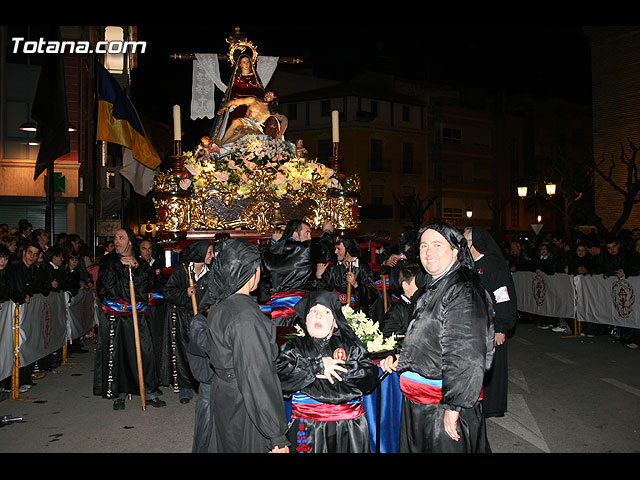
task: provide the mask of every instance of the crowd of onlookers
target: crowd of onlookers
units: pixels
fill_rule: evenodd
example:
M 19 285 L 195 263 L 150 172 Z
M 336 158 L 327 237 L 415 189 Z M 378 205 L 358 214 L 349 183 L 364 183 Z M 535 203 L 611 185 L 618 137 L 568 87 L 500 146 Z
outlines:
M 66 292 L 73 297 L 82 289 L 92 288 L 95 282 L 96 264 L 103 255 L 113 248 L 113 244 L 99 245 L 94 259 L 90 248 L 79 235 L 71 233 L 60 233 L 51 238 L 50 233 L 42 229 L 35 229 L 27 219 L 22 219 L 15 227 L 10 227 L 6 224 L 0 224 L 0 302 L 12 301 L 17 304 L 28 304 L 33 295 L 40 294 L 47 296 L 54 292 Z M 61 362 L 60 352 L 56 352 L 33 364 L 21 368 L 21 392 L 33 385 L 33 380 L 42 377 L 45 372 L 58 366 Z M 69 344 L 69 352 L 86 352 L 81 342 L 77 340 Z M 8 379 L 3 382 L 2 387 L 6 390 L 8 386 Z
M 595 233 L 587 234 L 577 234 L 568 240 L 559 235 L 544 235 L 539 239 L 526 239 L 512 242 L 505 246 L 505 255 L 508 259 L 511 271 L 540 271 L 548 275 L 559 273 L 565 273 L 575 275 L 588 275 L 601 274 L 607 276 L 627 277 L 640 275 L 640 229 L 622 231 L 616 236 L 610 236 L 604 237 Z
M 594 233 L 587 234 L 577 233 L 567 239 L 557 234 L 550 234 L 508 242 L 503 245 L 505 257 L 508 261 L 511 271 L 533 271 L 550 275 L 561 273 L 576 275 L 601 275 L 605 278 L 610 277 L 626 278 L 640 275 L 640 227 L 632 230 L 622 230 L 615 236 L 604 236 Z M 618 328 L 608 325 L 583 322 L 582 333 L 587 335 L 602 334 L 612 334 L 630 348 L 636 348 L 640 343 L 640 335 L 637 329 Z M 552 319 L 540 316 L 521 315 L 536 322 L 540 328 L 549 328 L 557 332 L 566 332 L 573 328 L 573 323 L 564 319 Z

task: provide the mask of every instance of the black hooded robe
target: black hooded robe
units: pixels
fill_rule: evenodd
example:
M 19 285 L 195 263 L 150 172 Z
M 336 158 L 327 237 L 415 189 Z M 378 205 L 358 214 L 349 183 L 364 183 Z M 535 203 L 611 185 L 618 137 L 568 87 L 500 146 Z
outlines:
M 201 240 L 189 246 L 184 252 L 180 263 L 175 266 L 171 275 L 165 284 L 163 292 L 168 305 L 166 322 L 168 326 L 171 352 L 172 352 L 172 364 L 170 370 L 172 374 L 172 383 L 174 388 L 198 390 L 198 383 L 190 369 L 187 354 L 187 348 L 189 341 L 189 332 L 191 319 L 194 315 L 191 297 L 188 296 L 186 291 L 189 286 L 189 266 L 191 262 L 203 263 L 208 249 L 211 244 L 208 240 Z M 192 275 L 196 293 L 196 304 L 199 312 L 202 308 L 207 289 L 208 273 L 209 265 L 203 265 L 208 271 L 196 280 L 194 271 Z
M 113 400 L 122 394 L 140 395 L 140 391 L 133 319 L 130 308 L 129 269 L 121 263 L 119 254 L 114 250 L 105 256 L 100 263 L 97 285 L 97 294 L 103 300 L 102 311 L 99 318 L 94 385 L 94 394 Z M 153 273 L 147 262 L 137 257 L 138 265 L 132 272 L 137 306 L 137 314 L 144 384 L 146 393 L 158 391 L 158 380 L 151 336 L 145 312 L 149 296 L 153 283 Z
M 245 240 L 232 238 L 222 241 L 218 246 L 209 279 L 209 293 L 213 301 L 207 318 L 211 343 L 208 354 L 214 373 L 211 383 L 210 407 L 211 411 L 211 434 L 208 448 L 210 453 L 266 453 L 275 448 L 289 445 L 286 435 L 287 428 L 282 391 L 275 367 L 275 361 L 278 354 L 275 324 L 263 314 L 255 299 L 248 295 L 235 293 L 249 281 L 260 265 L 260 252 L 256 246 Z
M 158 377 L 159 385 L 163 386 L 167 386 L 171 384 L 171 354 L 169 336 L 169 329 L 166 312 L 168 309 L 168 305 L 164 296 L 164 287 L 167 281 L 161 271 L 162 266 L 158 264 L 158 260 L 154 260 L 150 265 L 153 272 L 153 283 L 152 292 L 148 304 L 148 322 L 152 339 Z
M 292 417 L 287 435 L 293 446 L 290 452 L 331 453 L 368 453 L 370 448 L 368 424 L 362 406 L 362 397 L 372 392 L 377 385 L 378 367 L 373 361 L 365 345 L 358 339 L 342 314 L 338 295 L 332 292 L 311 292 L 295 306 L 304 327 L 307 314 L 312 307 L 318 304 L 324 305 L 332 310 L 338 325 L 329 339 L 316 339 L 307 334 L 287 341 L 281 348 L 276 364 L 284 395 L 293 395 L 292 408 Z M 334 357 L 339 349 L 344 349 L 346 362 L 342 365 L 349 371 L 339 373 L 342 379 L 331 384 L 328 380 L 316 378 L 316 374 L 322 373 L 324 369 L 322 357 Z
M 296 321 L 291 308 L 315 285 L 314 267 L 311 256 L 311 241 L 298 241 L 291 237 L 298 225 L 290 222 L 281 239 L 266 248 L 263 254 L 261 269 L 261 279 L 259 287 L 258 301 L 262 303 L 271 301 L 271 319 L 279 326 L 290 326 Z
M 473 262 L 464 237 L 453 227 L 447 224 L 434 224 L 419 231 L 419 239 L 425 230 L 431 228 L 444 236 L 452 247 L 459 250 L 458 259 L 448 271 L 434 280 L 429 276 L 419 297 L 401 349 L 397 367 L 403 399 L 401 416 L 399 452 L 404 453 L 483 453 L 489 450 L 482 404 L 482 385 L 485 373 L 491 366 L 494 350 L 493 310 L 491 300 L 473 269 Z M 457 430 L 461 438 L 457 441 L 451 439 L 445 431 L 443 421 L 445 410 L 459 411 Z
M 483 285 L 492 298 L 494 307 L 494 332 L 507 334 L 515 325 L 517 318 L 517 304 L 515 287 L 507 261 L 503 256 L 498 246 L 487 231 L 477 227 L 472 227 L 472 244 L 483 256 L 473 263 Z M 496 345 L 492 368 L 485 375 L 483 398 L 483 410 L 486 416 L 502 416 L 507 411 L 508 369 L 507 340 L 500 345 Z
M 356 278 L 357 288 L 351 288 L 351 299 L 346 298 L 348 287 L 346 275 L 349 271 L 343 262 L 333 263 L 326 269 L 321 278 L 316 281 L 316 288 L 319 290 L 324 290 L 337 293 L 340 297 L 340 300 L 343 305 L 350 304 L 355 310 L 364 312 L 370 319 L 372 307 L 380 297 L 380 293 L 376 287 L 373 273 L 369 265 L 359 257 L 360 252 L 358 244 L 352 239 L 348 237 L 343 237 L 342 242 L 345 246 L 346 251 L 357 260 L 357 264 L 350 267 Z

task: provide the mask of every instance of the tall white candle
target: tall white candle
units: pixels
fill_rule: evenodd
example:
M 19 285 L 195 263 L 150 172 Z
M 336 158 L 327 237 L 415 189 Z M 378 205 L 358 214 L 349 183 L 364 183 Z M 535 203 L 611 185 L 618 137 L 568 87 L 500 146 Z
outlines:
M 337 110 L 333 110 L 332 113 L 332 135 L 333 143 L 338 143 L 339 141 L 339 111 Z
M 174 133 L 174 140 L 181 140 L 181 126 L 180 109 L 180 105 L 174 105 L 173 110 Z

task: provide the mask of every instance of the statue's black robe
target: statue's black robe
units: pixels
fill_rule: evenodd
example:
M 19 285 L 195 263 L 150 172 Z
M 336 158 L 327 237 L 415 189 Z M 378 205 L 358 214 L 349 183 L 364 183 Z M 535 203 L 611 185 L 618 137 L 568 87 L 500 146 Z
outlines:
M 264 315 L 253 298 L 242 294 L 234 294 L 211 306 L 208 316 L 209 331 L 211 336 L 211 346 L 208 355 L 215 372 L 211 385 L 210 407 L 211 411 L 211 435 L 209 445 L 209 453 L 266 453 L 274 448 L 289 445 L 286 435 L 287 427 L 281 386 L 275 368 L 275 362 L 278 352 L 276 341 L 276 325 Z
M 120 394 L 140 394 L 135 339 L 132 314 L 110 314 L 102 311 L 99 317 L 98 334 L 98 342 L 96 352 L 96 364 L 94 372 L 94 394 L 101 395 L 105 398 L 116 398 Z M 119 256 L 114 249 L 101 260 L 97 282 L 97 293 L 100 299 L 118 300 L 130 303 L 129 269 L 122 264 Z M 143 312 L 137 312 L 142 365 L 146 393 L 157 391 L 158 383 L 152 341 L 146 316 Z M 136 301 L 146 304 L 153 285 L 152 270 L 146 262 L 138 258 L 138 265 L 133 271 L 133 279 Z

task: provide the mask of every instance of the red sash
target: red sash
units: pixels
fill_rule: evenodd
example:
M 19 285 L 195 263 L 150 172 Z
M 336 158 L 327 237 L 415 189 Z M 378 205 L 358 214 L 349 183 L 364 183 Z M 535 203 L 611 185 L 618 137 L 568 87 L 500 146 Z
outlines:
M 342 404 L 338 405 L 328 404 L 312 404 L 292 402 L 292 406 L 291 419 L 297 419 L 323 421 L 328 421 L 349 420 L 357 418 L 364 414 L 361 402 Z
M 271 318 L 289 317 L 295 314 L 294 307 L 298 302 L 301 299 L 306 295 L 306 291 L 278 291 L 272 293 L 270 304 L 270 314 Z
M 437 386 L 427 384 L 413 381 L 401 376 L 400 377 L 400 388 L 403 396 L 417 403 L 424 404 L 440 404 L 442 399 L 442 388 Z M 481 390 L 478 400 L 480 402 L 483 398 L 483 390 Z

